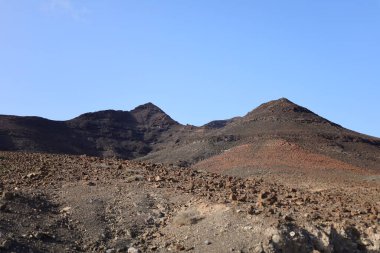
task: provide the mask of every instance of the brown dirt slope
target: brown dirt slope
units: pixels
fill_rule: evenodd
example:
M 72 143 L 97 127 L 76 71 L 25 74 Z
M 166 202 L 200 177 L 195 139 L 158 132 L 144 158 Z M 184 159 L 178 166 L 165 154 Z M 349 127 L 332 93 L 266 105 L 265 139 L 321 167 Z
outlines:
M 310 170 L 314 171 L 319 170 L 330 170 L 335 169 L 346 170 L 353 170 L 359 172 L 363 170 L 356 166 L 319 154 L 309 152 L 297 145 L 284 140 L 279 139 L 277 140 L 269 140 L 259 147 L 257 147 L 253 144 L 244 144 L 230 149 L 221 154 L 200 162 L 195 165 L 196 168 L 207 168 L 209 171 L 221 173 L 229 169 L 238 167 L 245 168 L 255 168 L 259 169 L 266 168 L 290 168 L 300 170 Z

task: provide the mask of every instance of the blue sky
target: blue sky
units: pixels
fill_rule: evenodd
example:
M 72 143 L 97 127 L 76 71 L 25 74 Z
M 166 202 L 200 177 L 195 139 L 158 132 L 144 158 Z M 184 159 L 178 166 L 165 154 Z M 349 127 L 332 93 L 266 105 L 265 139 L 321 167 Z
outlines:
M 200 125 L 215 119 L 224 119 L 239 115 L 243 115 L 261 103 L 282 97 L 286 97 L 337 123 L 353 130 L 380 137 L 380 0 L 272 0 L 268 1 L 242 0 L 137 0 L 133 1 L 77 0 L 0 0 L 0 114 L 37 115 L 58 120 L 69 119 L 85 112 L 106 109 L 129 110 L 140 104 L 152 101 L 179 122 Z

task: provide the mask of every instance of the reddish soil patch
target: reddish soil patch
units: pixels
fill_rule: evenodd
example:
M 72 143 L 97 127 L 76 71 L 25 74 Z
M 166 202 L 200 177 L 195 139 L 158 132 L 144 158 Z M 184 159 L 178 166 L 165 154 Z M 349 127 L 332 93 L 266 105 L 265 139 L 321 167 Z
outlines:
M 258 168 L 288 168 L 304 170 L 317 170 L 336 169 L 356 171 L 360 171 L 363 169 L 321 154 L 312 153 L 293 143 L 291 143 L 281 139 L 276 140 L 269 140 L 259 147 L 255 146 L 255 144 L 245 144 L 227 150 L 223 153 L 200 162 L 193 167 L 198 168 L 203 168 L 209 171 L 219 173 L 234 168 L 245 168 L 249 167 Z

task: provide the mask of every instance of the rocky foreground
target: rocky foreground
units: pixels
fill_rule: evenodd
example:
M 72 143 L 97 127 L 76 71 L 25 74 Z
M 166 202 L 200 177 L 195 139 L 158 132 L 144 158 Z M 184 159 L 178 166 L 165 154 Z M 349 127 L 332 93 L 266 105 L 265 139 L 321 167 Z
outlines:
M 380 191 L 379 182 L 375 180 L 356 180 L 341 182 L 320 189 L 313 187 L 290 185 L 284 175 L 284 182 L 257 177 L 243 178 L 222 175 L 185 168 L 114 159 L 64 155 L 0 152 L 0 252 L 182 252 L 380 252 Z

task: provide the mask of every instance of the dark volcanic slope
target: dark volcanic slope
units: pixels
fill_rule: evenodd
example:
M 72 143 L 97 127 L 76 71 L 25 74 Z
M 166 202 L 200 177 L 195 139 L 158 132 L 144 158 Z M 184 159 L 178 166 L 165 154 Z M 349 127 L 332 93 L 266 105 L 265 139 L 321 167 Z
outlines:
M 180 125 L 155 105 L 150 103 L 140 106 L 131 111 L 120 111 L 108 110 L 91 113 L 87 113 L 68 121 L 53 121 L 41 118 L 35 117 L 0 116 L 0 148 L 3 150 L 17 150 L 50 152 L 55 153 L 86 154 L 100 156 L 115 156 L 132 159 L 138 157 L 143 156 L 153 150 L 152 143 L 159 142 L 161 134 Z
M 86 154 L 100 156 L 116 156 L 129 159 L 138 159 L 183 165 L 194 165 L 199 168 L 222 172 L 238 168 L 262 168 L 331 169 L 348 169 L 353 170 L 368 169 L 380 171 L 380 139 L 364 135 L 348 130 L 321 117 L 307 109 L 282 98 L 262 105 L 242 117 L 225 120 L 214 121 L 201 127 L 187 126 L 180 125 L 157 107 L 150 103 L 138 107 L 131 111 L 116 111 L 110 110 L 84 114 L 72 120 L 60 122 L 34 117 L 0 116 L 0 150 L 18 150 L 78 154 Z
M 73 142 L 75 137 L 69 127 L 63 122 L 53 121 L 38 117 L 0 116 L 0 148 L 3 150 L 17 150 L 40 151 L 54 152 L 73 153 L 79 148 Z M 78 144 L 80 144 L 80 140 L 78 140 Z

